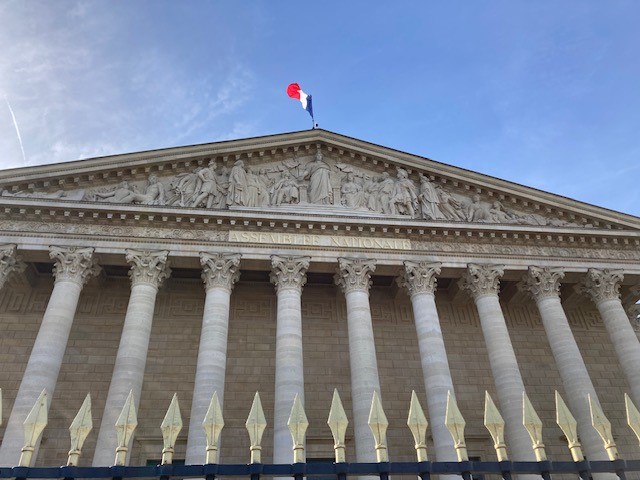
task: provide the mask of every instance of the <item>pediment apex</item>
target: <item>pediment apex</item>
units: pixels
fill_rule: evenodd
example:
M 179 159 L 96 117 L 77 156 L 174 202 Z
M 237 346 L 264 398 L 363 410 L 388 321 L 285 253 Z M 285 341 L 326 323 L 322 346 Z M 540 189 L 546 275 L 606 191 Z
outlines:
M 284 213 L 313 213 L 369 217 L 379 215 L 431 222 L 464 222 L 549 227 L 577 227 L 640 230 L 640 218 L 594 206 L 425 158 L 320 129 L 117 155 L 56 164 L 0 171 L 0 192 L 3 197 L 31 198 L 121 204 L 160 205 L 183 208 L 266 210 Z M 314 161 L 318 151 L 321 158 L 319 162 Z

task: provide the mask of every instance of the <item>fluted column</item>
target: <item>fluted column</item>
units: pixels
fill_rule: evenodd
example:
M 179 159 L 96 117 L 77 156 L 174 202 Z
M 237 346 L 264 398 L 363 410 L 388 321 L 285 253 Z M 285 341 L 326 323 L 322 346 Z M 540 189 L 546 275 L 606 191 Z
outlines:
M 214 392 L 217 392 L 221 406 L 224 406 L 224 394 L 229 320 L 230 298 L 233 287 L 240 277 L 240 254 L 210 253 L 201 252 L 202 278 L 205 285 L 206 294 L 196 371 L 187 443 L 186 464 L 201 464 L 205 462 L 206 436 L 202 425 L 209 405 Z
M 571 330 L 559 296 L 560 282 L 564 275 L 563 268 L 555 268 L 530 266 L 528 270 L 528 274 L 524 276 L 522 285 L 533 297 L 538 307 L 555 362 L 561 377 L 570 407 L 578 422 L 578 432 L 582 443 L 590 460 L 608 460 L 601 438 L 591 424 L 590 410 L 587 395 L 591 395 L 592 400 L 598 401 L 597 394 L 590 378 L 582 356 Z
M 473 297 L 479 314 L 481 325 L 502 414 L 506 422 L 507 444 L 510 448 L 513 459 L 522 461 L 534 459 L 530 438 L 522 423 L 522 396 L 524 389 L 524 385 L 498 297 L 499 287 L 499 280 L 503 273 L 504 267 L 500 265 L 469 264 L 466 274 L 461 281 L 461 286 L 469 291 Z
M 126 260 L 131 266 L 129 273 L 132 282 L 131 293 L 125 317 L 124 324 L 98 437 L 93 462 L 93 466 L 105 466 L 113 464 L 117 442 L 116 432 L 114 426 L 130 391 L 133 391 L 137 409 L 139 404 L 147 356 L 148 347 L 158 288 L 170 274 L 167 259 L 169 251 L 148 251 L 126 250 Z
M 420 354 L 432 434 L 434 442 L 436 461 L 457 461 L 452 437 L 444 423 L 448 390 L 454 395 L 454 390 L 447 356 L 434 296 L 437 281 L 436 277 L 440 272 L 440 263 L 418 262 L 404 261 L 405 271 L 400 282 L 407 290 L 411 298 Z
M 82 287 L 91 276 L 97 274 L 100 269 L 93 260 L 94 248 L 61 247 L 51 246 L 50 257 L 55 260 L 53 271 L 55 283 L 20 385 L 6 429 L 0 450 L 0 466 L 17 466 L 24 441 L 23 423 L 42 390 L 47 388 L 49 401 L 53 396 Z M 14 260 L 7 261 L 6 256 L 0 265 L 11 265 Z
M 594 302 L 602 318 L 603 322 L 612 342 L 618 359 L 630 387 L 632 399 L 636 405 L 640 405 L 640 344 L 622 304 L 620 299 L 619 288 L 623 278 L 622 270 L 596 269 L 589 269 L 582 288 Z
M 368 418 L 374 390 L 380 394 L 380 388 L 374 338 L 369 300 L 369 290 L 371 283 L 371 273 L 375 271 L 375 260 L 351 258 L 339 258 L 339 270 L 335 277 L 336 284 L 343 289 L 346 299 L 349 345 L 351 388 L 356 449 L 356 457 L 358 462 L 375 462 L 374 442 L 368 424 Z
M 310 262 L 310 257 L 287 257 L 271 256 L 272 264 L 271 281 L 276 286 L 277 294 L 276 360 L 275 368 L 274 431 L 273 463 L 293 463 L 292 438 L 287 423 L 296 393 L 304 406 L 304 379 L 302 333 L 301 292 L 306 280 L 306 272 Z

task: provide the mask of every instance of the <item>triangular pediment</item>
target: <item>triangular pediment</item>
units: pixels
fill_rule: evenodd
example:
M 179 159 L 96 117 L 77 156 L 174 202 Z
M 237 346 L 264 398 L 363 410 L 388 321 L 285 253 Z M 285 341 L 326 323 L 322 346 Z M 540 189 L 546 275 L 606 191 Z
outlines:
M 60 202 L 104 206 L 115 209 L 133 206 L 150 210 L 199 210 L 201 214 L 217 215 L 226 212 L 246 213 L 256 217 L 275 214 L 299 216 L 348 217 L 353 221 L 370 219 L 429 224 L 509 225 L 522 227 L 612 229 L 636 230 L 640 225 L 640 219 L 466 170 L 318 129 L 263 137 L 89 159 L 66 163 L 0 171 L 1 202 Z

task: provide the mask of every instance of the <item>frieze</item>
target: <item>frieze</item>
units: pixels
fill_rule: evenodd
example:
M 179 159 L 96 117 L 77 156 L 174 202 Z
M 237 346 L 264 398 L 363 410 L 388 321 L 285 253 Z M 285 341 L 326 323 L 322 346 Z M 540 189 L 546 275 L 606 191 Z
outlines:
M 394 216 L 427 221 L 446 221 L 543 226 L 580 226 L 571 221 L 534 212 L 519 211 L 506 205 L 502 201 L 438 182 L 426 172 L 413 172 L 397 165 L 384 171 L 366 168 L 327 156 L 319 149 L 313 154 L 280 160 L 237 160 L 231 166 L 212 160 L 206 165 L 171 176 L 152 173 L 145 180 L 123 179 L 118 184 L 102 185 L 80 190 L 46 192 L 2 190 L 1 196 L 66 200 L 131 205 L 147 205 L 210 210 L 255 208 L 264 210 L 316 206 L 321 210 Z

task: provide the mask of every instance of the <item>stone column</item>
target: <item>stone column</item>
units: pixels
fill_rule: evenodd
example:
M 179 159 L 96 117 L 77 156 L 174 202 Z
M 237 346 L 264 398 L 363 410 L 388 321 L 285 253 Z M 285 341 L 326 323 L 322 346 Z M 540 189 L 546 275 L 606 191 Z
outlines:
M 209 253 L 201 252 L 202 278 L 205 285 L 206 294 L 196 371 L 188 434 L 186 457 L 186 464 L 205 464 L 206 436 L 202 425 L 214 392 L 217 392 L 221 406 L 224 406 L 224 395 L 230 301 L 231 292 L 240 275 L 239 267 L 241 254 Z
M 613 344 L 619 362 L 630 386 L 632 399 L 636 405 L 640 405 L 640 343 L 625 311 L 620 300 L 619 288 L 623 278 L 622 270 L 596 269 L 589 269 L 581 290 L 587 293 L 596 305 Z
M 131 293 L 125 317 L 123 329 L 99 432 L 92 466 L 106 466 L 113 465 L 117 443 L 116 431 L 114 426 L 130 391 L 133 391 L 137 409 L 139 404 L 145 368 L 157 292 L 160 285 L 170 274 L 167 259 L 169 251 L 148 251 L 126 250 L 126 261 L 132 265 L 129 274 L 132 284 Z
M 452 437 L 444 422 L 445 416 L 448 390 L 454 395 L 454 389 L 434 296 L 437 281 L 436 277 L 440 272 L 440 263 L 417 262 L 405 261 L 405 272 L 400 282 L 409 292 L 411 298 L 423 373 L 431 429 L 434 442 L 436 461 L 457 461 Z
M 287 424 L 296 393 L 304 406 L 304 383 L 301 299 L 302 288 L 306 282 L 306 273 L 310 261 L 310 257 L 280 257 L 275 255 L 271 257 L 272 263 L 271 280 L 277 288 L 277 315 L 274 414 L 274 430 L 273 463 L 293 463 L 292 437 Z
M 336 284 L 344 291 L 346 299 L 348 330 L 351 384 L 356 453 L 357 462 L 375 462 L 374 440 L 368 425 L 368 419 L 374 390 L 380 394 L 380 387 L 369 299 L 369 290 L 371 283 L 371 274 L 375 269 L 375 260 L 352 258 L 339 258 L 339 270 L 335 277 Z
M 100 271 L 93 258 L 94 248 L 61 247 L 51 246 L 49 256 L 55 260 L 53 271 L 55 283 L 20 385 L 6 429 L 0 450 L 0 466 L 17 466 L 24 441 L 23 422 L 43 389 L 47 388 L 49 403 L 53 396 L 72 324 L 82 288 L 88 279 Z M 5 259 L 0 265 L 10 265 L 14 261 Z M 0 271 L 10 267 L 0 266 Z
M 522 416 L 522 397 L 524 390 L 524 385 L 499 301 L 498 297 L 499 287 L 499 278 L 503 275 L 504 265 L 469 264 L 466 274 L 461 280 L 461 286 L 469 291 L 473 297 L 477 308 L 500 406 L 500 410 L 506 422 L 506 438 L 511 454 L 511 458 L 516 461 L 527 461 L 535 459 L 531 445 L 530 438 L 523 425 Z
M 523 279 L 523 288 L 531 293 L 538 307 L 555 362 L 560 374 L 569 405 L 578 422 L 578 432 L 587 456 L 591 460 L 608 460 L 600 435 L 592 426 L 589 405 L 587 397 L 588 393 L 595 402 L 599 400 L 574 337 L 570 328 L 568 320 L 562 306 L 559 295 L 560 281 L 564 276 L 563 268 L 555 268 L 531 266 Z

